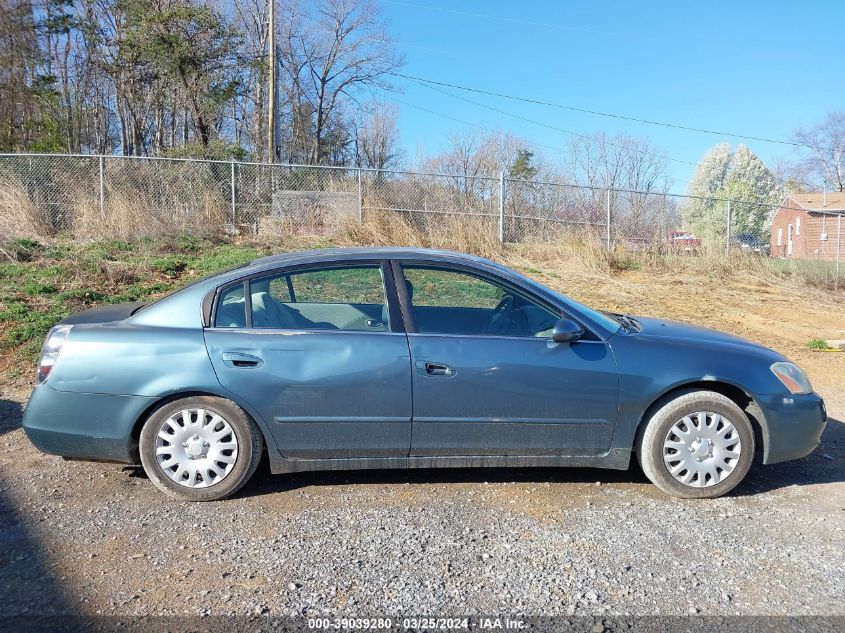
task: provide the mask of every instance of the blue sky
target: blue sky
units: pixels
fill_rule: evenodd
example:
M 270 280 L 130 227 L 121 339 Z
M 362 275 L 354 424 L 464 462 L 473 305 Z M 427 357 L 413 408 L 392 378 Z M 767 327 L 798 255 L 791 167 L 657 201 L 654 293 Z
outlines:
M 828 111 L 845 108 L 845 83 L 842 79 L 842 38 L 833 36 L 843 8 L 839 2 L 723 1 L 626 2 L 606 0 L 599 2 L 468 0 L 377 0 L 405 59 L 404 73 L 456 84 L 635 117 L 775 139 L 787 139 L 794 128 L 821 120 Z M 668 156 L 694 164 L 709 147 L 720 142 L 745 143 L 767 163 L 792 154 L 791 147 L 640 124 L 451 90 L 475 101 L 576 133 L 621 132 L 649 138 Z M 405 92 L 394 99 L 484 127 L 504 129 L 536 143 L 550 153 L 567 142 L 567 135 L 478 107 L 405 80 L 396 80 Z M 399 103 L 402 140 L 410 155 L 438 152 L 445 147 L 447 134 L 466 125 Z M 695 167 L 679 162 L 669 162 L 674 192 L 683 193 Z

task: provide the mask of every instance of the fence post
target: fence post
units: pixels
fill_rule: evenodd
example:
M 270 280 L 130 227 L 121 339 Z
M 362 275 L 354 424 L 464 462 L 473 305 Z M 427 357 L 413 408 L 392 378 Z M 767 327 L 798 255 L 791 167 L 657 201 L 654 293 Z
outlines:
M 231 178 L 230 182 L 231 198 L 231 209 L 233 229 L 236 222 L 236 167 L 234 157 L 232 157 L 231 162 Z
M 504 173 L 500 170 L 499 177 L 499 202 L 498 233 L 498 237 L 500 244 L 504 244 L 505 238 L 504 213 L 505 205 L 505 197 L 506 193 L 505 186 Z
M 362 171 L 359 166 L 357 170 L 357 174 L 358 214 L 358 219 L 359 223 L 363 223 L 363 194 L 362 175 Z
M 611 223 L 612 219 L 611 194 L 611 190 L 607 188 L 606 193 L 606 247 L 607 251 L 610 251 L 612 247 L 612 232 Z
M 839 286 L 840 272 L 841 251 L 842 225 L 842 212 L 840 212 L 837 217 L 837 234 L 836 251 L 835 274 L 835 278 L 834 287 L 837 291 Z
M 726 241 L 725 248 L 726 256 L 730 254 L 731 235 L 732 229 L 732 217 L 731 200 L 727 200 L 727 209 L 726 232 Z
M 104 156 L 101 154 L 99 157 L 99 205 L 102 218 L 105 217 L 104 194 Z

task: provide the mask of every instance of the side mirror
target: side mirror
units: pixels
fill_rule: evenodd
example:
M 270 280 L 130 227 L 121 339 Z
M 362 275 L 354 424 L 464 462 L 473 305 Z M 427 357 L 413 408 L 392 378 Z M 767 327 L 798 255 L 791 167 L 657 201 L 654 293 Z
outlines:
M 557 321 L 553 328 L 552 335 L 553 341 L 558 343 L 571 342 L 579 339 L 584 333 L 584 331 L 578 324 L 571 320 L 563 318 Z

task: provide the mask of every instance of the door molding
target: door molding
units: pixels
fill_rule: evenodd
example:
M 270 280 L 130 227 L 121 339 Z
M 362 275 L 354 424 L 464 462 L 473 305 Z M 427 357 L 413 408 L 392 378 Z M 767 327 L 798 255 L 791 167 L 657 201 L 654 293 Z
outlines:
M 572 454 L 549 456 L 429 456 L 385 458 L 294 459 L 279 457 L 271 463 L 271 472 L 275 474 L 313 471 L 391 469 L 450 468 L 465 468 L 469 467 L 484 468 L 535 467 L 590 467 L 619 470 L 628 470 L 632 453 L 630 449 L 612 448 L 604 452 L 595 454 Z

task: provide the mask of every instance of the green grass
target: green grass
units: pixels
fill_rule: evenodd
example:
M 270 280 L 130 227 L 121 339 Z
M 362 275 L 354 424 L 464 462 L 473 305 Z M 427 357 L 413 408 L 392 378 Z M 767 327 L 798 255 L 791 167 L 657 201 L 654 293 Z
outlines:
M 819 338 L 814 338 L 807 342 L 808 349 L 825 351 L 833 349 L 828 344 L 826 340 Z
M 134 242 L 111 240 L 82 244 L 67 240 L 44 245 L 33 240 L 18 240 L 7 243 L 3 248 L 19 261 L 0 260 L 0 350 L 7 372 L 20 372 L 20 365 L 36 360 L 44 337 L 50 328 L 66 316 L 100 304 L 151 300 L 192 280 L 267 254 L 269 249 L 185 235 L 164 242 L 145 239 Z
M 478 278 L 453 272 L 410 267 L 404 269 L 405 278 L 413 284 L 414 292 L 413 303 L 419 306 L 455 306 L 485 308 L 493 308 L 498 304 L 502 297 L 501 289 Z

